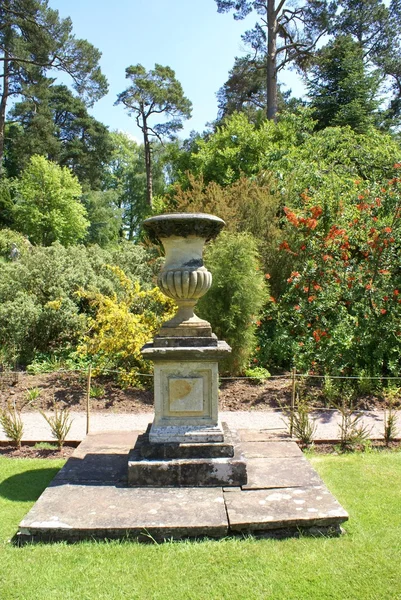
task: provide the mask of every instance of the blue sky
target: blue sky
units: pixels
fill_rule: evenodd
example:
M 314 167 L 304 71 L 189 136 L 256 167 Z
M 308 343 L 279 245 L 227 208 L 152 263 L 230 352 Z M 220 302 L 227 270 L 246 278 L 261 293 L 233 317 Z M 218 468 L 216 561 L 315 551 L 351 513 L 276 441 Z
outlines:
M 193 130 L 202 132 L 207 122 L 214 120 L 217 115 L 216 93 L 226 80 L 234 61 L 234 57 L 244 54 L 241 38 L 241 33 L 253 26 L 257 15 L 250 15 L 246 21 L 235 21 L 230 13 L 218 14 L 215 0 L 118 0 L 112 2 L 104 0 L 50 0 L 49 5 L 59 11 L 61 17 L 71 16 L 76 37 L 85 38 L 102 52 L 101 67 L 109 82 L 109 93 L 94 106 L 92 114 L 112 130 L 117 129 L 141 139 L 141 132 L 137 129 L 134 119 L 129 117 L 122 106 L 113 106 L 118 93 L 126 89 L 125 69 L 130 65 L 140 63 L 147 69 L 153 68 L 156 62 L 174 69 L 186 96 L 193 102 L 193 118 L 185 123 L 180 137 L 185 137 Z M 290 72 L 285 78 L 296 95 L 301 93 L 296 73 Z

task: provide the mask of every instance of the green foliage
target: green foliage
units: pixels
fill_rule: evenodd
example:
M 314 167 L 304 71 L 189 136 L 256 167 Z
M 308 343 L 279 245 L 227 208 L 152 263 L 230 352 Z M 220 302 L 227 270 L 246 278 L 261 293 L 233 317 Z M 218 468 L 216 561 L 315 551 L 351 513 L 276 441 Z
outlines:
M 397 259 L 401 242 L 400 181 L 396 176 L 384 185 L 363 185 L 359 182 L 354 183 L 354 192 L 328 217 L 324 207 L 314 203 L 314 199 L 304 194 L 303 208 L 295 211 L 285 208 L 289 237 L 280 244 L 280 252 L 293 258 L 293 270 L 289 275 L 284 293 L 267 304 L 265 316 L 259 336 L 263 363 L 290 364 L 292 359 L 301 373 L 309 370 L 337 374 L 392 375 L 399 374 L 401 362 L 399 338 L 401 334 L 399 326 L 401 314 L 400 298 L 401 282 Z
M 10 403 L 7 408 L 8 409 L 0 410 L 0 425 L 3 427 L 5 434 L 17 448 L 21 448 L 21 442 L 23 434 L 23 425 L 20 412 L 14 404 L 13 408 Z
M 72 425 L 72 421 L 69 410 L 65 408 L 63 409 L 59 409 L 53 400 L 54 415 L 46 415 L 43 411 L 39 411 L 46 421 L 50 427 L 52 435 L 57 441 L 58 449 L 61 450 L 65 442 L 67 436 L 70 430 Z
M 383 435 L 385 443 L 387 446 L 398 436 L 398 421 L 397 417 L 399 412 L 396 407 L 399 402 L 401 392 L 401 388 L 390 386 L 384 392 L 385 403 L 384 418 L 384 428 Z
M 14 195 L 15 182 L 5 177 L 0 177 L 0 227 L 12 227 L 13 223 L 13 211 L 14 203 L 13 199 Z
M 360 45 L 349 36 L 340 36 L 322 48 L 317 54 L 312 72 L 312 77 L 308 83 L 309 96 L 319 128 L 324 128 L 330 126 L 348 126 L 362 134 L 368 126 L 374 124 L 379 103 L 377 96 L 379 84 L 379 77 L 377 72 L 367 72 L 364 62 L 364 52 Z
M 18 259 L 20 256 L 25 254 L 29 251 L 30 245 L 29 241 L 21 234 L 13 230 L 4 228 L 6 229 L 0 229 L 0 257 L 8 261 Z M 12 252 L 15 247 L 17 252 L 14 257 Z
M 258 366 L 260 367 L 250 367 L 245 369 L 244 373 L 245 377 L 251 378 L 252 382 L 257 384 L 261 384 L 265 383 L 267 379 L 271 376 L 270 372 L 265 368 Z
M 34 401 L 40 396 L 41 390 L 38 388 L 29 388 L 31 389 L 27 389 L 25 396 L 27 403 L 30 403 Z
M 307 399 L 297 396 L 296 402 L 293 409 L 285 409 L 289 420 L 289 433 L 300 441 L 302 445 L 307 447 L 313 444 L 315 434 L 317 427 L 316 421 L 310 417 L 311 410 L 310 405 Z
M 363 417 L 363 413 L 355 412 L 355 408 L 353 402 L 352 395 L 344 392 L 342 401 L 339 403 L 335 403 L 334 406 L 340 411 L 341 421 L 339 425 L 340 435 L 340 447 L 342 451 L 352 451 L 359 447 L 363 446 L 368 439 L 371 432 L 369 428 L 361 423 Z
M 22 101 L 15 104 L 10 112 L 11 123 L 7 127 L 5 166 L 9 176 L 17 177 L 28 164 L 31 157 L 36 154 L 40 154 L 62 166 L 67 165 L 85 188 L 99 189 L 103 177 L 104 165 L 107 161 L 112 150 L 111 139 L 107 127 L 90 115 L 86 106 L 82 99 L 75 97 L 65 85 L 54 85 L 54 80 L 42 77 L 40 80 L 25 87 L 24 91 L 25 97 Z
M 33 156 L 28 166 L 24 171 L 20 181 L 18 199 L 14 209 L 14 216 L 17 229 L 28 237 L 32 243 L 48 246 L 57 240 L 64 245 L 70 245 L 78 242 L 85 237 L 89 224 L 86 218 L 86 212 L 79 200 L 82 192 L 80 184 L 67 168 L 62 168 L 40 156 Z
M 93 311 L 93 316 L 88 319 L 88 330 L 81 338 L 78 348 L 78 354 L 85 357 L 91 357 L 91 361 L 96 369 L 95 374 L 111 369 L 117 369 L 119 373 L 119 381 L 124 385 L 142 385 L 137 373 L 149 371 L 149 365 L 143 358 L 140 351 L 143 345 L 151 340 L 160 327 L 162 323 L 172 317 L 174 313 L 174 303 L 162 294 L 158 288 L 143 290 L 138 282 L 133 282 L 127 278 L 121 269 L 113 266 L 112 271 L 120 282 L 121 293 L 118 297 L 116 293 L 109 296 L 101 293 L 89 293 L 82 290 L 79 295 L 89 303 Z
M 99 384 L 92 384 L 90 388 L 90 398 L 102 398 L 105 394 L 105 387 Z
M 48 247 L 33 247 L 30 252 L 22 255 L 18 261 L 4 263 L 0 272 L 0 345 L 12 363 L 16 360 L 23 364 L 31 363 L 37 354 L 39 359 L 33 362 L 32 369 L 47 369 L 66 363 L 68 357 L 60 351 L 65 348 L 71 353 L 78 338 L 85 327 L 87 315 L 91 314 L 91 306 L 76 294 L 79 289 L 107 294 L 120 293 L 121 287 L 118 278 L 105 266 L 109 264 L 122 267 L 130 278 L 139 280 L 145 288 L 150 287 L 153 277 L 152 261 L 154 261 L 154 269 L 158 270 L 158 260 L 154 257 L 154 253 L 141 247 L 125 242 L 111 251 L 102 250 L 97 245 L 87 248 L 80 246 L 65 248 L 59 244 Z M 51 358 L 47 354 L 55 352 L 58 356 Z M 39 353 L 46 353 L 47 357 L 40 357 Z
M 234 374 L 241 373 L 248 365 L 250 357 L 256 346 L 255 332 L 257 319 L 263 303 L 266 297 L 266 289 L 263 275 L 259 269 L 257 252 L 255 240 L 247 233 L 237 234 L 226 232 L 220 235 L 214 243 L 209 245 L 205 253 L 205 263 L 208 269 L 212 272 L 213 280 L 212 286 L 207 295 L 199 300 L 197 310 L 202 318 L 206 318 L 211 323 L 213 330 L 219 338 L 225 340 L 232 348 L 232 355 L 221 363 L 221 370 Z
M 101 191 L 92 191 L 86 193 L 82 198 L 82 203 L 86 210 L 87 216 L 90 223 L 87 234 L 86 242 L 90 244 L 96 244 L 102 247 L 106 247 L 117 244 L 121 236 L 122 224 L 122 211 L 118 206 L 119 201 L 117 193 L 113 190 Z
M 142 130 L 144 141 L 144 157 L 146 173 L 147 193 L 147 201 L 148 207 L 152 208 L 153 200 L 153 166 L 151 142 L 154 137 L 161 142 L 166 137 L 173 139 L 177 131 L 182 130 L 182 120 L 191 117 L 192 104 L 184 95 L 182 87 L 176 78 L 175 73 L 170 67 L 156 64 L 154 69 L 148 72 L 141 64 L 126 68 L 126 78 L 130 80 L 131 84 L 126 90 L 119 94 L 116 104 L 122 103 L 130 113 L 135 115 L 138 127 Z M 170 120 L 150 124 L 149 120 L 156 115 Z

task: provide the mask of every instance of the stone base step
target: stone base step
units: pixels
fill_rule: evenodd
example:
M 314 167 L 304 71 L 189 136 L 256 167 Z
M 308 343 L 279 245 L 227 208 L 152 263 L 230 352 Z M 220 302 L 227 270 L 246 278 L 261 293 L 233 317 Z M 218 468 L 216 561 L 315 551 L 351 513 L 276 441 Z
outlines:
M 243 442 L 242 449 L 250 467 L 247 487 L 183 487 L 179 488 L 127 487 L 127 456 L 140 432 L 104 432 L 87 436 L 20 524 L 18 535 L 19 541 L 60 540 L 74 541 L 79 539 L 104 538 L 133 538 L 143 541 L 190 538 L 205 536 L 218 538 L 230 535 L 248 533 L 277 537 L 302 532 L 338 534 L 342 523 L 348 519 L 348 515 L 332 495 L 294 442 L 256 441 Z M 249 439 L 248 435 L 240 433 L 243 438 Z

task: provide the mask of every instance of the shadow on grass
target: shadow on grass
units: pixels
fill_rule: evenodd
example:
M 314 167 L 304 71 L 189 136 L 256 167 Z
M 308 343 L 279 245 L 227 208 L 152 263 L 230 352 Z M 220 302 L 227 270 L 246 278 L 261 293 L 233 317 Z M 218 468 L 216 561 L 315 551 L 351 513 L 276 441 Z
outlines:
M 9 500 L 18 502 L 35 501 L 47 487 L 50 482 L 55 476 L 59 470 L 58 468 L 46 468 L 42 469 L 37 469 L 26 471 L 22 473 L 14 475 L 4 480 L 0 485 L 0 496 Z

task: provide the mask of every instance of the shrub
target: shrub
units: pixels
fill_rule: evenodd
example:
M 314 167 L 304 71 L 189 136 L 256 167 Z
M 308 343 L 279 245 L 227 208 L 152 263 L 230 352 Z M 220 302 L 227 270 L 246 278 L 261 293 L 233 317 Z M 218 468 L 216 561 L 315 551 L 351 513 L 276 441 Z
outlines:
M 67 436 L 71 428 L 72 422 L 69 411 L 68 409 L 59 409 L 53 399 L 54 411 L 54 415 L 49 416 L 44 413 L 41 410 L 40 413 L 44 418 L 50 427 L 53 437 L 57 440 L 58 449 L 61 450 L 65 442 Z
M 12 259 L 12 254 L 13 245 L 15 245 L 17 249 L 18 253 L 18 257 L 27 253 L 29 249 L 30 244 L 26 238 L 21 234 L 17 232 L 10 229 L 0 229 L 0 257 L 8 261 Z
M 92 310 L 87 300 L 77 295 L 78 289 L 86 289 L 89 293 L 122 294 L 119 278 L 110 269 L 106 268 L 107 264 L 125 265 L 130 278 L 139 280 L 144 288 L 151 287 L 153 273 L 157 266 L 155 254 L 140 246 L 124 243 L 111 252 L 100 249 L 97 245 L 87 248 L 80 246 L 65 248 L 57 243 L 50 247 L 33 247 L 29 253 L 22 255 L 18 261 L 4 263 L 0 272 L 0 343 L 11 363 L 16 360 L 21 364 L 36 362 L 35 357 L 40 354 L 46 354 L 47 370 L 51 361 L 51 353 L 63 354 L 64 361 L 68 358 L 62 350 L 69 347 L 71 352 L 78 339 L 84 330 L 87 316 Z M 155 261 L 155 267 L 150 266 L 151 261 Z
M 95 368 L 94 374 L 100 373 L 104 370 L 117 369 L 120 373 L 120 383 L 140 386 L 141 382 L 136 378 L 139 371 L 150 372 L 149 364 L 142 357 L 140 350 L 145 343 L 151 340 L 160 327 L 162 323 L 172 317 L 175 312 L 173 302 L 161 293 L 160 289 L 143 290 L 138 282 L 133 282 L 117 267 L 110 268 L 119 279 L 122 291 L 119 297 L 115 292 L 110 296 L 99 293 L 80 292 L 80 296 L 88 301 L 93 311 L 93 316 L 89 318 L 87 333 L 82 336 L 77 350 L 79 355 L 91 358 Z
M 7 409 L 3 410 L 0 410 L 0 423 L 3 428 L 6 435 L 17 448 L 21 448 L 21 442 L 23 434 L 23 425 L 20 412 L 16 407 L 17 406 L 12 407 L 9 403 Z
M 232 348 L 232 354 L 221 363 L 221 370 L 234 374 L 242 373 L 248 365 L 250 357 L 256 346 L 255 332 L 259 314 L 267 293 L 263 275 L 259 269 L 258 258 L 255 239 L 247 233 L 237 234 L 225 232 L 219 236 L 215 242 L 207 247 L 205 254 L 205 264 L 212 273 L 213 281 L 211 289 L 198 303 L 198 309 L 199 315 L 208 320 L 219 339 L 225 340 Z

